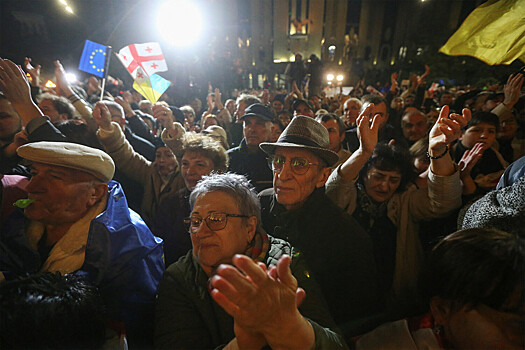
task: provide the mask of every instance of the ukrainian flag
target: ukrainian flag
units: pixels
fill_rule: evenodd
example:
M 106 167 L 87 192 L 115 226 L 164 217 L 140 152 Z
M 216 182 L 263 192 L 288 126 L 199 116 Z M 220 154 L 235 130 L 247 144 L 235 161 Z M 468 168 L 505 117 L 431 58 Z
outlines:
M 156 74 L 149 75 L 148 77 L 145 73 L 143 79 L 138 79 L 134 81 L 133 88 L 137 91 L 153 104 L 158 101 L 162 94 L 167 90 L 170 85 L 170 81 L 167 80 Z
M 86 41 L 80 61 L 79 65 L 79 69 L 86 72 L 97 76 L 103 78 L 106 74 L 105 67 L 107 52 L 108 47 L 88 40 Z
M 525 61 L 525 0 L 490 0 L 475 9 L 466 19 L 457 31 L 451 36 L 447 42 L 438 52 L 453 56 L 466 55 L 475 57 L 490 65 L 501 64 L 510 64 L 517 59 Z

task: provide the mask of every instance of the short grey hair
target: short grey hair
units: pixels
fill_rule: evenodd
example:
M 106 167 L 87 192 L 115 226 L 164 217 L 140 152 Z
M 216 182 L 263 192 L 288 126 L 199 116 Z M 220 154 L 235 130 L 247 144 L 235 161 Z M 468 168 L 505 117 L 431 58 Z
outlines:
M 212 192 L 222 192 L 231 196 L 234 200 L 242 215 L 253 216 L 257 217 L 257 232 L 260 232 L 261 222 L 261 208 L 259 199 L 253 185 L 249 182 L 245 176 L 229 172 L 222 174 L 213 173 L 207 176 L 203 176 L 202 180 L 198 182 L 196 186 L 191 193 L 190 198 L 190 205 L 193 210 L 195 202 L 200 195 Z
M 192 114 L 195 118 L 195 113 L 194 109 L 190 106 L 189 105 L 185 105 L 179 108 L 181 112 L 183 112 L 185 114 Z
M 247 107 L 253 104 L 257 103 L 261 103 L 261 101 L 257 96 L 248 94 L 242 94 L 237 98 L 236 103 L 239 104 L 237 103 L 243 102 L 245 103 Z

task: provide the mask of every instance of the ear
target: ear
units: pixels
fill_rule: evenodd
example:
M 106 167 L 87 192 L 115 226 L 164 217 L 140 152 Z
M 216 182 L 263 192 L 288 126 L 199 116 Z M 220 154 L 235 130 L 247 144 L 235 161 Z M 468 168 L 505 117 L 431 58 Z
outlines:
M 93 185 L 89 200 L 88 201 L 89 206 L 93 206 L 94 205 L 101 200 L 108 191 L 108 187 L 107 183 L 102 182 L 98 182 Z
M 63 113 L 59 114 L 59 117 L 61 121 L 67 121 L 68 119 L 68 115 L 66 113 Z
M 435 323 L 443 326 L 447 325 L 451 314 L 451 302 L 436 296 L 431 298 L 430 305 L 430 309 L 433 316 L 436 322 Z
M 251 242 L 255 234 L 257 226 L 257 218 L 254 216 L 250 216 L 252 217 L 247 218 L 245 224 L 245 225 L 247 228 L 247 241 L 250 242 Z
M 320 188 L 324 186 L 330 175 L 332 171 L 333 170 L 329 167 L 328 167 L 321 169 L 319 172 L 317 181 L 316 186 L 316 188 Z

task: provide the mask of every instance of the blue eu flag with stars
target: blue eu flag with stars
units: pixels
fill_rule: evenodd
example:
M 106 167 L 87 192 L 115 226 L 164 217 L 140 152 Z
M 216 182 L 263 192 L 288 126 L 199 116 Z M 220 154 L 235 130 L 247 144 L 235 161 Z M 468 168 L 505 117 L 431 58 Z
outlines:
M 102 78 L 106 75 L 105 68 L 106 56 L 108 53 L 108 47 L 88 40 L 86 41 L 80 61 L 79 65 L 79 69 L 86 72 L 97 76 Z

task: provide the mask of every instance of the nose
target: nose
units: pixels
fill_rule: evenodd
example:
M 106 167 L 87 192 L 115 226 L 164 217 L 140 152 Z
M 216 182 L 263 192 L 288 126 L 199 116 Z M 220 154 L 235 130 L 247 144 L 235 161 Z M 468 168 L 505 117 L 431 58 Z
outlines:
M 381 181 L 380 183 L 380 187 L 382 191 L 386 191 L 385 192 L 389 190 L 389 184 L 388 180 L 384 179 L 386 180 Z
M 290 179 L 292 176 L 292 171 L 290 161 L 289 162 L 288 160 L 284 162 L 283 166 L 278 174 L 279 178 L 279 179 L 283 180 Z
M 487 130 L 483 130 L 483 131 L 480 136 L 480 138 L 484 139 L 488 138 L 488 132 Z
M 29 193 L 34 193 L 43 192 L 44 190 L 43 182 L 42 181 L 38 175 L 34 175 L 29 182 L 26 187 L 26 191 Z

